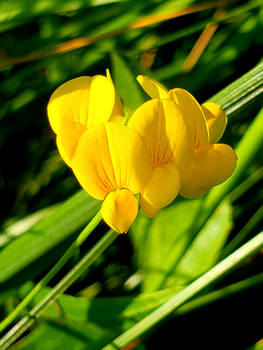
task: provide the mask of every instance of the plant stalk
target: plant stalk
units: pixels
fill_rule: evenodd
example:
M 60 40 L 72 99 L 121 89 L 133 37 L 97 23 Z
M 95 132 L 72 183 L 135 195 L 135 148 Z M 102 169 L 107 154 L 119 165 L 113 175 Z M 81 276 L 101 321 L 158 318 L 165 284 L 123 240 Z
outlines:
M 73 255 L 75 251 L 75 249 L 79 247 L 86 239 L 92 232 L 101 221 L 101 215 L 99 211 L 93 218 L 79 235 L 75 241 L 72 244 L 49 272 L 40 280 L 32 290 L 14 310 L 0 323 L 0 333 L 13 322 L 15 321 L 20 314 L 29 304 L 42 287 L 47 285 Z

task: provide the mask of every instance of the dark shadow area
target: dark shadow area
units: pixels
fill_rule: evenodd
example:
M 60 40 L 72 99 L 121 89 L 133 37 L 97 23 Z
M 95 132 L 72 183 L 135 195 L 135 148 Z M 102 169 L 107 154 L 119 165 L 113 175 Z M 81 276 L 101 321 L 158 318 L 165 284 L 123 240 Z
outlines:
M 263 291 L 263 285 L 250 291 L 240 293 L 211 305 L 209 305 L 193 312 L 168 321 L 148 337 L 145 343 L 148 350 L 163 349 L 170 344 L 169 349 L 181 349 L 186 350 L 190 349 L 215 350 L 226 350 L 230 349 L 241 350 L 245 350 L 256 342 L 262 338 L 262 323 L 260 322 L 263 309 L 262 295 Z

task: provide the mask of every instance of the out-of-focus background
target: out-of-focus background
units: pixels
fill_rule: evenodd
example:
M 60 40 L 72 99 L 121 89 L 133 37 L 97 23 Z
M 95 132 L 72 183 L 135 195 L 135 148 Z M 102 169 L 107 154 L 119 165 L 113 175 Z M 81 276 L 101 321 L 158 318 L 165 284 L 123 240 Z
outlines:
M 142 74 L 149 75 L 169 88 L 180 87 L 186 88 L 202 103 L 251 69 L 262 59 L 263 47 L 263 7 L 261 1 L 216 1 L 172 0 L 168 1 L 148 0 L 112 0 L 5 0 L 0 3 L 0 175 L 1 203 L 0 220 L 2 231 L 0 242 L 2 249 L 24 231 L 23 227 L 9 230 L 10 225 L 35 212 L 42 216 L 58 203 L 67 199 L 81 188 L 70 171 L 60 158 L 56 149 L 55 139 L 47 121 L 46 108 L 50 95 L 61 83 L 81 75 L 105 74 L 106 67 L 110 69 L 121 98 L 125 101 L 126 84 L 136 85 L 135 75 Z M 215 307 L 177 319 L 175 325 L 171 322 L 147 339 L 145 349 L 155 349 L 160 339 L 176 339 L 176 329 L 181 330 L 178 334 L 178 349 L 189 349 L 195 344 L 197 348 L 217 349 L 217 336 L 221 345 L 230 336 L 229 346 L 220 347 L 226 349 L 245 349 L 260 339 L 263 335 L 254 319 L 260 308 L 262 314 L 262 303 L 257 290 L 237 299 Z M 128 237 L 122 237 L 107 253 L 103 260 L 92 268 L 89 275 L 69 292 L 73 295 L 93 285 L 92 294 L 103 296 L 130 295 L 124 284 L 136 270 L 136 258 Z M 231 237 L 235 235 L 258 209 L 263 198 L 262 177 L 255 185 L 234 203 Z M 223 141 L 235 147 L 263 103 L 258 99 L 232 115 Z M 140 88 L 135 88 L 133 99 L 143 101 L 146 97 Z M 1 309 L 3 316 L 12 301 L 3 298 Z M 258 170 L 262 164 L 262 152 L 250 172 Z M 44 270 L 28 275 L 36 282 Z M 10 287 L 19 288 L 24 281 L 11 281 Z M 228 326 L 221 329 L 218 322 L 222 317 Z M 208 343 L 210 338 L 205 327 L 212 333 L 215 343 Z M 262 220 L 258 220 L 255 230 L 263 229 Z M 23 349 L 42 349 L 28 344 Z M 241 303 L 245 314 L 237 315 Z M 68 349 L 85 349 L 73 344 Z M 9 290 L 8 283 L 3 285 L 2 291 Z M 187 328 L 187 339 L 183 339 L 182 334 Z M 255 270 L 261 270 L 256 263 Z M 247 309 L 245 300 L 249 300 Z M 252 298 L 257 301 L 254 306 Z M 203 331 L 200 323 L 205 325 Z M 54 349 L 50 346 L 43 349 Z

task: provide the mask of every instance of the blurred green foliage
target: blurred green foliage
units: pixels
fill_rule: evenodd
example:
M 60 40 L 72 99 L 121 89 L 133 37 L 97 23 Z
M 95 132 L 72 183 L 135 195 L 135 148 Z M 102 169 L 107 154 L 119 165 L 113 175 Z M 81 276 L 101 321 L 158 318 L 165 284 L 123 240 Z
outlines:
M 241 1 L 209 2 L 190 0 L 165 1 L 153 0 L 92 0 L 88 1 L 80 0 L 7 0 L 0 3 L 0 160 L 0 184 L 2 203 L 0 219 L 2 229 L 0 259 L 0 284 L 1 316 L 7 315 L 23 295 L 26 281 L 38 281 L 47 269 L 70 243 L 74 235 L 93 216 L 98 204 L 81 191 L 55 210 L 53 205 L 65 200 L 79 190 L 79 186 L 69 170 L 59 157 L 46 115 L 46 105 L 53 90 L 61 83 L 80 75 L 105 74 L 106 67 L 111 69 L 119 93 L 129 113 L 147 97 L 136 84 L 135 77 L 141 73 L 154 77 L 168 87 L 185 87 L 202 103 L 251 69 L 262 59 L 263 45 L 263 7 L 261 1 Z M 177 200 L 175 204 L 167 208 L 153 221 L 140 215 L 128 237 L 121 237 L 69 291 L 70 296 L 61 301 L 67 315 L 65 319 L 51 310 L 31 334 L 19 341 L 18 349 L 41 349 L 40 344 L 46 349 L 82 349 L 88 345 L 90 349 L 99 349 L 127 326 L 165 300 L 171 292 L 163 290 L 145 297 L 140 295 L 134 299 L 131 294 L 140 291 L 154 291 L 165 285 L 180 288 L 213 265 L 218 258 L 225 243 L 230 241 L 254 216 L 263 200 L 263 172 L 256 180 L 218 210 L 203 229 L 197 241 L 192 242 L 191 230 L 202 207 L 202 200 L 192 201 Z M 223 141 L 235 147 L 262 106 L 263 96 L 262 86 L 260 82 L 257 97 L 232 113 Z M 191 72 L 185 71 L 185 62 L 202 31 L 211 23 L 218 24 L 218 28 Z M 244 349 L 260 339 L 262 335 L 252 320 L 247 333 L 230 339 L 228 348 Z M 224 283 L 233 283 L 260 271 L 262 259 L 257 258 Z M 58 280 L 106 230 L 102 224 L 94 237 L 86 244 L 58 276 Z M 10 233 L 19 219 L 49 207 L 30 223 L 23 224 L 16 235 Z M 251 177 L 263 164 L 262 152 L 258 152 L 256 159 L 245 171 L 243 179 Z M 263 229 L 262 213 L 248 232 L 248 238 Z M 238 297 L 241 304 L 249 299 L 248 305 L 254 308 L 253 293 Z M 106 325 L 93 318 L 95 313 L 99 316 L 111 314 Z M 160 268 L 170 269 L 176 267 L 165 282 Z M 208 346 L 200 334 L 196 334 L 197 344 L 204 349 Z M 183 250 L 190 247 L 187 254 L 177 267 L 177 258 Z M 225 313 L 231 312 L 231 303 L 219 304 Z M 188 8 L 194 9 L 186 14 L 176 17 L 175 12 Z M 90 301 L 83 297 L 97 295 L 106 298 Z M 119 310 L 118 324 L 114 325 L 114 311 Z M 234 308 L 236 327 L 240 327 L 238 313 Z M 219 5 L 222 12 L 218 19 L 214 15 Z M 195 326 L 189 318 L 189 335 Z M 178 342 L 182 349 L 183 340 L 178 334 Z M 81 307 L 76 311 L 71 304 Z M 30 229 L 40 218 L 44 219 Z M 145 308 L 138 310 L 141 302 Z M 148 337 L 148 344 L 154 344 Z M 258 306 L 262 313 L 262 303 Z M 208 253 L 203 260 L 204 251 Z M 168 254 L 174 245 L 172 254 Z M 76 324 L 74 312 L 78 319 Z

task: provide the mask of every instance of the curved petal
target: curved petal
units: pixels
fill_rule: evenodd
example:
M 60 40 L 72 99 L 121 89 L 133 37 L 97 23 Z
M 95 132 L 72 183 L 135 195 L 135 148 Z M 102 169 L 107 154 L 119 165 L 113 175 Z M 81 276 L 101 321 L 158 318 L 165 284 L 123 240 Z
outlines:
M 191 131 L 192 137 L 194 140 L 196 148 L 206 146 L 209 144 L 209 139 L 208 128 L 205 117 L 200 105 L 190 93 L 183 89 L 177 88 L 169 91 L 171 98 L 178 104 L 189 127 Z
M 47 107 L 47 112 L 50 124 L 54 132 L 57 134 L 59 133 L 63 126 L 63 122 L 65 118 L 76 122 L 80 122 L 80 108 L 83 114 L 83 108 L 80 107 L 82 101 L 82 106 L 85 102 L 85 107 L 88 106 L 91 77 L 87 76 L 83 76 L 71 80 L 59 86 L 52 94 Z M 86 110 L 85 114 L 88 112 Z
M 69 119 L 77 123 L 80 123 L 88 128 L 103 122 L 108 121 L 111 116 L 115 102 L 115 90 L 111 80 L 101 75 L 95 75 L 94 77 L 84 76 L 73 79 L 63 84 L 55 90 L 50 99 L 47 108 L 49 120 L 52 128 L 58 135 L 63 128 L 64 118 Z
M 163 85 L 156 81 L 146 76 L 140 75 L 137 78 L 137 80 L 142 87 L 145 92 L 152 98 L 169 98 L 169 93 L 168 91 Z
M 139 193 L 145 185 L 152 172 L 149 155 L 141 137 L 135 132 L 127 127 L 113 122 L 109 122 L 97 126 L 86 131 L 81 137 L 72 160 L 72 168 L 75 175 L 83 188 L 92 196 L 97 199 L 104 199 L 107 193 L 115 189 L 127 188 L 134 193 Z
M 108 140 L 108 147 L 111 158 L 114 174 L 119 189 L 120 188 L 127 188 L 133 193 L 140 193 L 148 181 L 152 173 L 152 169 L 149 154 L 141 137 L 133 130 L 126 126 L 111 122 L 104 124 Z
M 141 196 L 143 200 L 144 204 L 147 204 L 155 208 L 162 208 L 166 206 L 172 202 L 176 197 L 180 189 L 180 178 L 178 170 L 174 164 L 168 164 L 167 166 L 154 168 L 152 176 L 146 186 Z
M 73 79 L 63 84 L 55 90 L 49 101 L 47 109 L 49 121 L 53 130 L 59 137 L 60 152 L 63 158 L 69 165 L 80 137 L 86 129 L 109 120 L 112 115 L 114 109 L 114 115 L 121 113 L 120 106 L 115 108 L 116 103 L 116 94 L 114 86 L 110 76 L 106 77 L 99 75 L 93 77 L 84 76 Z
M 83 133 L 87 130 L 86 127 L 79 123 L 76 123 L 71 120 L 65 117 L 63 125 L 64 125 L 63 128 L 57 137 L 57 143 L 58 149 L 62 158 L 67 164 L 67 165 L 71 167 L 71 162 L 72 156 L 73 156 L 80 138 Z
M 58 136 L 57 135 L 56 140 L 57 147 L 61 157 L 68 166 L 71 167 L 71 160 L 69 158 L 63 145 L 60 137 Z
M 109 193 L 106 197 L 102 205 L 101 214 L 103 219 L 111 228 L 119 233 L 126 233 L 132 223 L 136 217 L 138 212 L 138 205 L 137 201 L 135 197 L 129 190 L 125 189 L 117 189 L 117 190 Z
M 223 135 L 227 124 L 227 116 L 226 114 L 220 105 L 213 102 L 207 102 L 201 105 L 201 106 L 207 121 L 209 132 L 210 144 L 213 144 L 219 141 Z
M 194 158 L 192 163 L 188 170 L 182 175 L 182 185 L 180 193 L 183 197 L 190 198 L 196 198 L 202 196 L 212 187 L 222 183 L 231 176 L 236 166 L 237 157 L 233 149 L 229 145 L 221 144 L 215 144 L 207 147 L 207 148 L 196 150 Z
M 134 113 L 128 122 L 128 126 L 138 132 L 142 137 L 151 156 L 152 167 L 160 167 L 166 164 L 175 162 L 179 170 L 184 169 L 189 166 L 193 156 L 194 148 L 193 140 L 189 134 L 189 130 L 186 124 L 179 107 L 171 100 L 163 99 L 153 99 L 140 106 Z
M 151 205 L 150 204 L 150 203 L 145 200 L 141 196 L 140 204 L 141 208 L 146 215 L 151 218 L 155 217 L 161 210 L 163 208 L 156 208 Z

